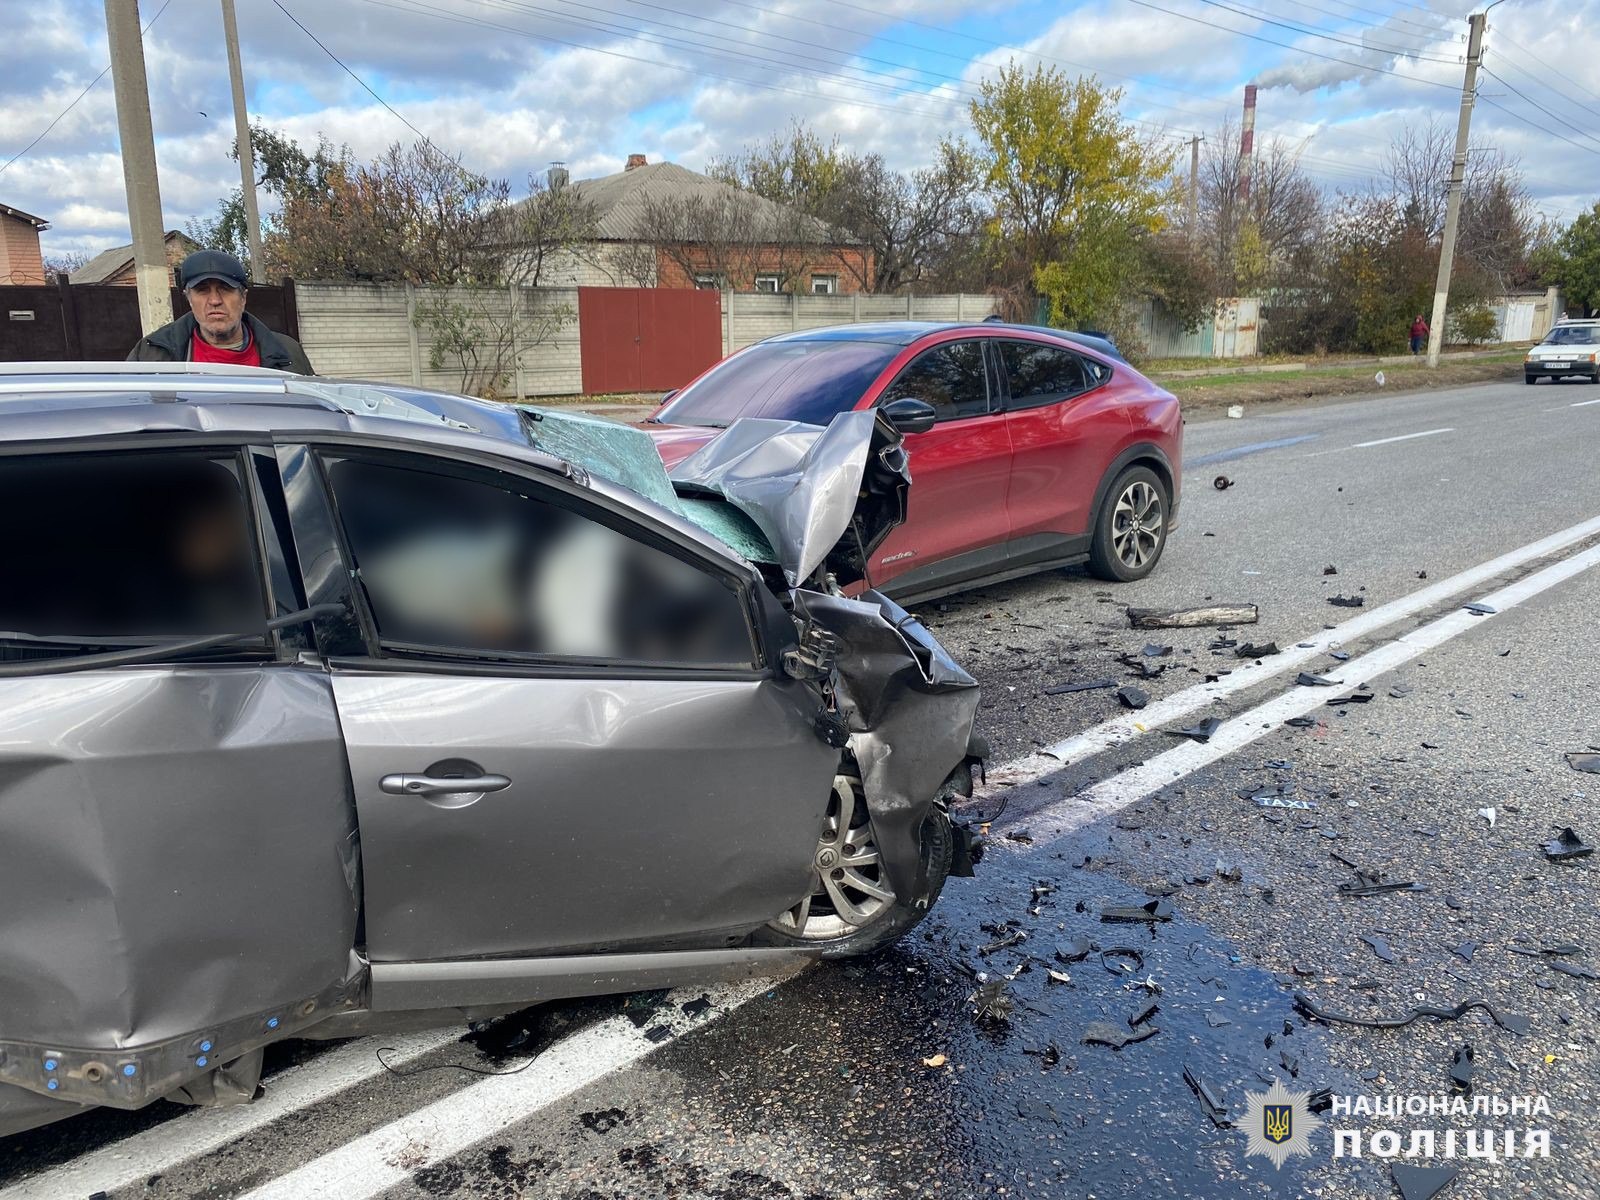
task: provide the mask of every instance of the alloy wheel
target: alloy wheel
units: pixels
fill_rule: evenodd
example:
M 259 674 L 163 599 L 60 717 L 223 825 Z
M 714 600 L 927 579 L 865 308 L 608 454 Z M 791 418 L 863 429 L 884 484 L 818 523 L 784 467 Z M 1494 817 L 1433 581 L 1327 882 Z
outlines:
M 779 931 L 804 941 L 827 941 L 845 937 L 877 921 L 894 903 L 895 896 L 887 881 L 858 778 L 840 773 L 834 780 L 824 825 L 813 859 L 811 891 L 772 924 Z
M 1154 556 L 1160 544 L 1164 518 L 1161 496 L 1156 488 L 1146 480 L 1138 479 L 1129 484 L 1118 498 L 1112 514 L 1112 542 L 1114 551 L 1122 564 L 1131 569 L 1142 569 Z

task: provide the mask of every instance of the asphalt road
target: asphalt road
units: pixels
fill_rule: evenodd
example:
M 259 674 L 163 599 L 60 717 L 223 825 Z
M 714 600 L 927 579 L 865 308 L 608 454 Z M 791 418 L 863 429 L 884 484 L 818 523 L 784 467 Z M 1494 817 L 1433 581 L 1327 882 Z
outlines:
M 1600 744 L 1600 469 L 1600 388 L 1511 384 L 1347 402 L 1197 423 L 1188 428 L 1182 521 L 1155 576 L 1113 589 L 1072 571 L 926 605 L 924 617 L 985 686 L 981 719 L 1000 765 L 966 815 L 997 818 L 977 879 L 952 881 L 934 915 L 896 948 L 872 961 L 815 967 L 783 982 L 616 999 L 536 1009 L 461 1041 L 453 1032 L 275 1049 L 265 1097 L 246 1109 L 92 1114 L 0 1144 L 0 1197 L 449 1196 L 746 1200 L 894 1196 L 1185 1197 L 1401 1195 L 1371 1135 L 1399 1131 L 1402 1165 L 1459 1172 L 1445 1197 L 1595 1197 L 1600 1169 L 1600 982 L 1599 855 L 1556 864 L 1539 847 L 1566 826 L 1600 844 L 1600 777 L 1573 770 L 1564 754 Z M 1451 1058 L 1472 1046 L 1471 1099 L 1537 1097 L 1549 1113 L 1398 1117 L 1321 1110 L 1306 1153 L 1274 1165 L 1245 1151 L 1246 1096 L 1270 1086 L 1386 1101 L 1451 1096 Z M 1130 631 L 1125 606 L 1184 607 L 1215 601 L 1259 604 L 1261 623 L 1227 630 Z M 1314 1020 L 1295 1007 L 1296 991 L 1324 1010 L 1372 1019 L 1482 999 L 1514 1033 L 1482 1011 L 1385 1030 Z M 1125 714 L 1110 688 L 1048 697 L 1044 687 L 1108 678 L 1146 690 L 1151 707 Z M 1106 924 L 1102 912 L 1166 897 L 1172 917 L 1158 924 Z M 1358 868 L 1423 890 L 1354 897 L 1336 892 Z M 1153 1035 L 1118 1049 L 1083 1041 L 1098 1023 Z M 1218 641 L 1275 642 L 1282 652 L 1253 663 Z M 1169 734 L 1208 715 L 1223 721 L 1208 744 Z M 1334 1158 L 1331 1125 L 1362 1136 L 1362 1156 Z M 1152 678 L 1135 680 L 1120 657 L 1149 644 Z M 1523 1157 L 1525 1129 L 1549 1130 L 1549 1157 Z M 1432 1130 L 1433 1157 L 1404 1157 L 1414 1130 Z M 1314 808 L 1267 808 L 1249 797 L 1263 788 Z M 1185 1070 L 1227 1111 L 1209 1117 Z M 1339 681 L 1328 689 L 1296 686 L 1300 670 Z

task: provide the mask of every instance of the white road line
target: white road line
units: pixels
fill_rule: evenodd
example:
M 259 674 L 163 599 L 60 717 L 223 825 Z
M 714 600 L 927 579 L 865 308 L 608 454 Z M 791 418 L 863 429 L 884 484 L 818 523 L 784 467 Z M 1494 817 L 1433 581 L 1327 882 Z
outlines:
M 1600 399 L 1595 399 L 1572 403 L 1569 407 L 1584 407 L 1597 404 L 1600 404 Z
M 1380 439 L 1354 444 L 1351 448 L 1364 448 L 1383 445 L 1455 431 L 1453 427 L 1446 427 Z
M 392 1046 L 396 1053 L 385 1056 L 391 1065 L 401 1065 L 461 1038 L 461 1027 L 382 1039 L 364 1038 L 328 1052 L 300 1066 L 292 1067 L 264 1081 L 265 1095 L 251 1104 L 229 1108 L 199 1108 L 152 1128 L 74 1158 L 42 1175 L 0 1190 L 0 1200 L 78 1200 L 97 1192 L 109 1192 L 138 1182 L 239 1139 L 281 1117 L 328 1098 L 385 1071 L 374 1053 L 379 1046 Z
M 1196 684 L 1152 703 L 1142 711 L 1113 718 L 1019 761 L 991 770 L 984 795 L 1058 771 L 1063 763 L 1076 762 L 1139 737 L 1160 726 L 1190 716 L 1217 701 L 1253 687 L 1341 646 L 1418 614 L 1516 568 L 1567 548 L 1600 532 L 1600 517 L 1596 517 L 1514 550 L 1362 614 L 1285 646 L 1278 655 L 1239 666 L 1215 683 Z
M 1285 720 L 1321 710 L 1329 698 L 1344 694 L 1496 617 L 1478 616 L 1459 609 L 1341 666 L 1338 673 L 1345 685 L 1338 688 L 1294 687 L 1225 722 L 1207 743 L 1187 742 L 1094 785 L 1080 793 L 1030 812 L 1026 817 L 1037 850 L 1044 844 L 1118 811 L 1280 729 Z M 1484 597 L 1479 601 L 1503 612 L 1600 563 L 1600 545 L 1580 552 Z M 1007 845 L 1003 838 L 990 845 Z
M 237 1200 L 301 1200 L 336 1197 L 340 1200 L 364 1200 L 408 1179 L 413 1171 L 443 1161 L 609 1074 L 632 1065 L 660 1047 L 630 1020 L 620 1015 L 600 1022 L 553 1045 L 522 1072 L 490 1077 L 433 1102 L 344 1145 L 248 1193 Z M 674 1036 L 706 1025 L 777 986 L 772 980 L 759 980 L 708 989 L 681 989 L 670 993 L 661 1011 Z M 713 1009 L 698 1021 L 685 1017 L 676 1006 L 704 991 L 712 997 Z

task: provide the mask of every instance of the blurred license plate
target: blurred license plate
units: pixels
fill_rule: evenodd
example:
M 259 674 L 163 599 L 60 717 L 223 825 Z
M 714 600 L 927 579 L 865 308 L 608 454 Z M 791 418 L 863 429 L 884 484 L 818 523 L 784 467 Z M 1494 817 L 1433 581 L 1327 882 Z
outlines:
M 1569 369 L 1572 363 L 1564 361 L 1547 361 L 1544 365 L 1547 367 L 1557 369 Z

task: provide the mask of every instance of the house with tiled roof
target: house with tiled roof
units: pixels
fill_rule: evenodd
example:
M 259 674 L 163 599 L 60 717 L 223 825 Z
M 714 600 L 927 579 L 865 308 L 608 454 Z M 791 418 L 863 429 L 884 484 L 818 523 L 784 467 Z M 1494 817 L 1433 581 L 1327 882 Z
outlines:
M 74 284 L 107 284 L 135 286 L 134 251 L 132 243 L 113 247 L 96 255 L 81 267 L 70 273 L 70 282 Z M 168 230 L 164 238 L 170 285 L 175 266 L 190 253 L 202 247 L 180 230 Z

